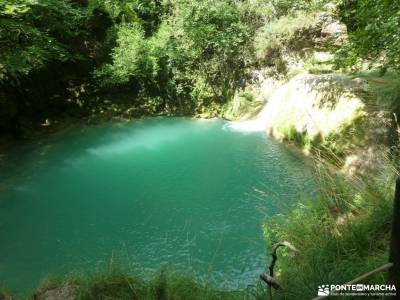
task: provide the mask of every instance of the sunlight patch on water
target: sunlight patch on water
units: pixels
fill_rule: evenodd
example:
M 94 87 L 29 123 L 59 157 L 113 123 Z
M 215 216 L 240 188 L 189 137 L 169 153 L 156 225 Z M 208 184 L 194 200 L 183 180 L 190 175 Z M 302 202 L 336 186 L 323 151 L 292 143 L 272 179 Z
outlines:
M 122 134 L 117 134 L 112 137 L 110 143 L 96 147 L 87 149 L 87 152 L 94 155 L 100 156 L 120 154 L 137 150 L 139 149 L 154 150 L 158 149 L 161 145 L 178 141 L 185 135 L 190 134 L 193 130 L 193 128 L 181 126 L 182 125 L 165 125 L 163 126 L 155 126 L 148 128 L 138 129 L 140 130 L 134 129 Z
M 170 265 L 180 271 L 192 270 L 197 278 L 207 280 L 221 288 L 244 287 L 257 281 L 258 274 L 264 270 L 266 261 L 262 227 L 263 216 L 281 212 L 283 207 L 296 202 L 299 194 L 308 184 L 303 161 L 262 134 L 239 134 L 229 128 L 227 122 L 220 120 L 196 120 L 181 118 L 153 118 L 122 124 L 94 127 L 84 132 L 76 131 L 51 141 L 52 147 L 40 146 L 32 152 L 14 151 L 25 176 L 19 172 L 7 173 L 7 178 L 11 178 L 8 189 L 0 194 L 0 267 L 0 282 L 12 290 L 26 291 L 35 287 L 42 278 L 48 275 L 61 275 L 74 271 L 89 271 L 108 262 L 113 252 L 120 253 L 119 260 L 128 269 L 140 266 L 140 270 L 158 270 L 164 265 Z M 42 156 L 43 149 L 49 150 Z
M 261 120 L 257 118 L 258 119 L 242 121 L 237 121 L 231 122 L 227 124 L 227 128 L 234 131 L 243 132 L 260 132 L 265 131 L 266 127 L 265 123 Z

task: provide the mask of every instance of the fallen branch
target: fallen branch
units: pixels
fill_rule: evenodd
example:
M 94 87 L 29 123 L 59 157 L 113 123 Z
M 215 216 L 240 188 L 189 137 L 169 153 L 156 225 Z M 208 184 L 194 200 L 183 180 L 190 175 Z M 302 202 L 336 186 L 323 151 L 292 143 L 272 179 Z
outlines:
M 277 289 L 282 289 L 282 288 L 273 276 L 274 276 L 274 269 L 277 259 L 277 252 L 278 248 L 283 247 L 285 247 L 296 253 L 300 253 L 299 252 L 293 245 L 286 241 L 282 241 L 284 242 L 280 242 L 273 245 L 272 250 L 271 257 L 272 255 L 272 260 L 269 266 L 269 267 L 266 268 L 270 270 L 268 275 L 267 272 L 260 274 L 260 279 L 262 280 L 268 285 L 269 289 L 269 298 L 272 299 L 272 288 Z
M 280 242 L 273 245 L 271 256 L 272 254 L 272 259 L 271 263 L 269 267 L 269 274 L 272 278 L 274 275 L 274 269 L 277 259 L 277 255 L 276 253 L 279 247 L 285 247 L 296 253 L 300 253 L 299 252 L 293 245 L 286 241 L 282 241 L 284 242 Z

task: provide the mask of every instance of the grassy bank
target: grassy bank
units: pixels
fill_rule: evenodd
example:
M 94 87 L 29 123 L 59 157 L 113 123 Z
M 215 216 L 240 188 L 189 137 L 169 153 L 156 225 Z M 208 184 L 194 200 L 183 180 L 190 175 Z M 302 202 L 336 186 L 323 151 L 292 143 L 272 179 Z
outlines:
M 66 300 L 79 299 L 84 300 L 93 299 L 130 299 L 134 300 L 151 299 L 157 300 L 178 299 L 208 300 L 249 299 L 265 299 L 266 296 L 262 284 L 249 287 L 244 290 L 220 290 L 211 285 L 200 282 L 193 276 L 189 274 L 180 273 L 169 271 L 161 271 L 150 279 L 144 280 L 142 277 L 123 271 L 118 267 L 112 266 L 91 273 L 77 274 L 62 278 L 54 278 L 43 281 L 35 293 L 31 296 L 21 297 L 21 299 L 54 300 Z M 0 291 L 0 299 L 20 299 L 9 296 L 12 295 L 4 290 L 3 295 Z
M 392 218 L 394 184 L 398 171 L 387 161 L 383 161 L 386 167 L 382 169 L 381 173 L 375 176 L 345 178 L 325 167 L 318 167 L 317 172 L 319 195 L 316 199 L 304 199 L 285 215 L 278 215 L 268 219 L 265 224 L 265 235 L 270 245 L 280 241 L 289 241 L 299 250 L 300 254 L 293 255 L 285 250 L 281 250 L 277 266 L 277 279 L 284 288 L 284 292 L 277 292 L 276 299 L 311 299 L 315 297 L 319 285 L 326 284 L 343 284 L 388 262 L 390 233 Z M 369 279 L 369 284 L 376 284 L 385 283 L 387 274 L 383 272 L 375 275 Z

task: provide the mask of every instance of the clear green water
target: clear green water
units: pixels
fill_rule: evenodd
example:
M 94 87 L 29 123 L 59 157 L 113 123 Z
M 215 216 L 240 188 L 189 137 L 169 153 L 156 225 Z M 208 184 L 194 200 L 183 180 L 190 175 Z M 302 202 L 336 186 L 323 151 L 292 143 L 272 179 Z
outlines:
M 310 183 L 304 163 L 297 157 L 266 137 L 264 133 L 242 133 L 229 130 L 224 120 L 205 121 L 177 118 L 154 118 L 122 124 L 110 124 L 83 130 L 78 130 L 54 137 L 40 144 L 15 150 L 9 158 L 16 166 L 1 175 L 3 182 L 0 194 L 0 285 L 15 291 L 28 291 L 36 286 L 40 280 L 50 274 L 57 275 L 78 271 L 92 270 L 109 262 L 113 252 L 118 261 L 129 270 L 153 271 L 166 264 L 178 270 L 191 270 L 201 278 L 214 281 L 220 287 L 235 288 L 254 283 L 268 260 L 262 232 L 262 220 L 267 215 L 273 215 L 294 202 Z

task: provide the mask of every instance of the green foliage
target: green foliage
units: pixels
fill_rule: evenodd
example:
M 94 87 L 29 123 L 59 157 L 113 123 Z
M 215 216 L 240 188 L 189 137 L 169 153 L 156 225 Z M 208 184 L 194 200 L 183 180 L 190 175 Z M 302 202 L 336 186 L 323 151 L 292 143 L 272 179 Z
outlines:
M 83 20 L 85 12 L 70 2 L 49 0 L 10 0 L 0 3 L 0 83 L 9 80 L 16 80 L 44 67 L 51 61 L 64 61 L 76 59 L 77 55 L 74 48 L 66 46 L 65 43 L 71 42 L 82 34 L 80 30 L 83 24 Z
M 184 4 L 184 1 L 180 1 L 182 6 L 181 14 L 177 16 L 176 22 L 183 28 L 182 35 L 178 41 L 178 49 L 185 53 L 184 57 L 188 58 L 187 62 L 190 67 L 187 74 L 194 83 L 194 87 L 191 94 L 199 100 L 210 97 L 217 102 L 225 102 L 233 97 L 235 89 L 239 87 L 243 79 L 249 58 L 249 46 L 250 34 L 248 26 L 241 21 L 239 8 L 236 5 L 222 1 L 203 1 L 196 4 Z M 175 35 L 175 39 L 180 37 Z
M 131 77 L 137 77 L 135 78 L 146 80 L 146 78 L 152 76 L 154 67 L 149 56 L 149 51 L 147 42 L 144 39 L 144 33 L 140 26 L 136 24 L 123 24 L 118 27 L 117 42 L 118 47 L 115 48 L 112 55 L 113 59 L 113 64 L 108 64 L 104 66 L 95 73 L 98 77 L 109 75 L 102 84 L 107 84 L 107 82 L 116 82 L 122 84 L 127 83 Z
M 272 2 L 275 12 L 275 13 L 278 18 L 282 16 L 290 15 L 298 11 L 308 11 L 308 12 L 320 9 L 327 3 L 336 3 L 339 1 L 319 0 L 274 0 L 270 2 Z
M 329 283 L 342 284 L 387 262 L 392 209 L 394 173 L 390 170 L 382 177 L 389 178 L 387 182 L 375 180 L 355 178 L 348 180 L 323 168 L 318 170 L 319 197 L 315 199 L 305 199 L 285 215 L 279 215 L 268 220 L 265 226 L 265 233 L 271 244 L 285 240 L 291 242 L 301 253 L 294 256 L 284 249 L 279 256 L 277 266 L 278 279 L 288 294 L 277 293 L 278 298 L 308 299 L 314 297 L 318 285 Z M 385 274 L 378 274 L 371 279 L 371 284 L 385 283 Z
M 321 60 L 314 58 L 316 57 L 311 56 L 310 58 L 306 59 L 304 65 L 304 69 L 308 71 L 311 74 L 326 74 L 333 73 L 335 65 L 334 67 L 333 57 L 325 60 Z
M 80 280 L 80 285 L 78 291 L 78 299 L 108 299 L 112 298 L 117 299 L 142 299 L 143 288 L 142 283 L 130 276 L 114 270 L 109 272 L 96 274 Z
M 348 155 L 351 154 L 355 147 L 367 147 L 368 137 L 365 126 L 365 117 L 361 115 L 352 120 L 350 124 L 344 124 L 335 130 L 324 136 L 320 134 L 312 137 L 306 132 L 298 132 L 296 128 L 293 125 L 286 128 L 280 128 L 279 130 L 283 136 L 283 141 L 291 143 L 302 149 L 307 154 L 311 153 L 323 156 L 325 160 L 340 167 L 343 162 L 342 160 Z
M 78 90 L 73 85 L 81 85 L 87 78 L 94 66 L 105 59 L 105 52 L 111 43 L 104 42 L 104 32 L 108 30 L 111 22 L 107 16 L 98 9 L 87 5 L 85 1 L 37 0 L 5 0 L 0 2 L 0 104 L 1 108 L 0 131 L 8 131 L 17 136 L 24 136 L 26 124 L 31 128 L 33 123 L 39 126 L 49 115 L 58 114 L 75 114 L 83 107 L 81 99 L 70 97 L 74 90 Z
M 243 1 L 237 1 L 236 4 L 240 11 L 241 18 L 245 24 L 246 24 L 250 27 L 252 31 L 255 31 L 262 26 L 267 23 L 275 19 L 275 10 L 272 1 L 258 0 L 247 0 Z
M 311 47 L 316 26 L 315 13 L 331 1 L 323 0 L 270 0 L 266 1 L 258 0 L 210 0 L 200 1 L 178 0 L 90 0 L 86 1 L 38 0 L 5 0 L 0 2 L 0 84 L 5 92 L 1 94 L 0 104 L 10 107 L 8 115 L 2 114 L 7 122 L 32 110 L 41 119 L 56 102 L 50 99 L 59 98 L 57 110 L 62 111 L 73 102 L 77 102 L 82 114 L 92 111 L 94 101 L 70 96 L 70 91 L 76 91 L 82 84 L 91 87 L 85 90 L 102 93 L 125 92 L 130 94 L 130 106 L 137 116 L 143 111 L 156 114 L 184 114 L 203 113 L 212 116 L 220 115 L 227 110 L 227 104 L 245 87 L 249 72 L 256 67 L 274 67 L 279 74 L 287 75 L 287 52 L 296 54 Z M 348 66 L 360 62 L 360 57 L 377 60 L 384 72 L 388 65 L 397 67 L 400 50 L 397 36 L 398 14 L 398 4 L 381 0 L 374 6 L 375 1 L 362 0 L 357 2 L 345 1 L 341 7 L 340 14 L 347 24 L 351 33 L 349 42 L 337 52 L 337 64 Z M 314 72 L 329 72 L 331 67 L 312 63 L 309 69 Z M 248 106 L 244 100 L 242 106 L 246 111 Z M 46 87 L 40 86 L 43 81 L 48 82 Z M 334 4 L 344 2 L 334 0 Z
M 392 112 L 400 116 L 400 79 L 397 73 L 392 71 L 386 72 L 386 74 L 382 76 L 377 70 L 367 71 L 358 73 L 353 76 L 360 78 L 365 81 L 364 88 L 366 92 L 363 96 L 365 97 L 367 102 L 368 106 L 377 111 L 379 110 Z
M 286 73 L 286 65 L 282 57 L 287 50 L 294 51 L 312 46 L 312 38 L 316 26 L 315 15 L 301 11 L 293 15 L 287 15 L 264 25 L 257 33 L 254 41 L 256 57 L 261 64 L 265 66 L 274 66 L 279 73 Z
M 99 8 L 108 14 L 113 20 L 117 24 L 126 22 L 139 24 L 143 29 L 146 35 L 149 36 L 153 34 L 158 28 L 164 15 L 168 11 L 168 6 L 165 2 L 158 0 L 120 0 L 122 1 L 107 0 L 103 1 L 99 0 L 90 0 L 89 3 L 90 7 L 95 8 Z
M 82 274 L 68 278 L 52 280 L 43 283 L 36 294 L 44 293 L 49 290 L 66 287 L 72 288 L 75 291 L 76 299 L 88 300 L 89 299 L 115 299 L 134 300 L 138 299 L 142 300 L 180 300 L 178 299 L 208 300 L 255 299 L 265 299 L 265 295 L 261 286 L 252 287 L 242 291 L 222 291 L 210 286 L 197 281 L 194 277 L 190 275 L 163 270 L 158 274 L 154 274 L 153 279 L 144 280 L 140 277 L 136 277 L 113 266 L 112 268 L 105 270 L 100 270 L 91 274 Z
M 385 69 L 389 67 L 396 69 L 400 69 L 400 33 L 398 29 L 400 26 L 400 4 L 398 1 L 376 0 L 367 0 L 353 1 L 345 0 L 341 6 L 340 15 L 347 26 L 350 34 L 349 44 L 338 53 L 337 61 L 338 67 L 343 67 L 350 66 L 357 62 L 358 58 L 366 59 L 371 62 L 376 63 Z
M 231 99 L 236 89 L 241 86 L 248 63 L 250 51 L 250 28 L 242 21 L 240 9 L 235 4 L 224 1 L 213 1 L 191 2 L 178 0 L 171 3 L 172 15 L 162 21 L 157 31 L 152 35 L 147 37 L 141 25 L 132 18 L 130 22 L 126 21 L 118 25 L 117 44 L 112 53 L 112 62 L 105 65 L 95 73 L 104 86 L 138 86 L 143 98 L 161 97 L 163 109 L 167 107 L 177 107 L 182 110 L 194 108 L 214 102 L 223 103 Z
M 47 36 L 34 27 L 16 22 L 12 20 L 0 20 L 0 36 L 1 42 L 0 63 L 0 81 L 5 81 L 9 79 L 15 79 L 29 74 L 32 70 L 37 70 L 45 66 L 48 61 L 55 60 L 63 60 L 69 57 L 68 52 L 53 38 Z
M 261 110 L 265 104 L 264 98 L 259 92 L 256 88 L 247 87 L 243 90 L 238 90 L 232 100 L 226 103 L 223 108 L 223 115 L 224 119 L 237 120 L 242 118 L 247 119 L 255 117 Z

